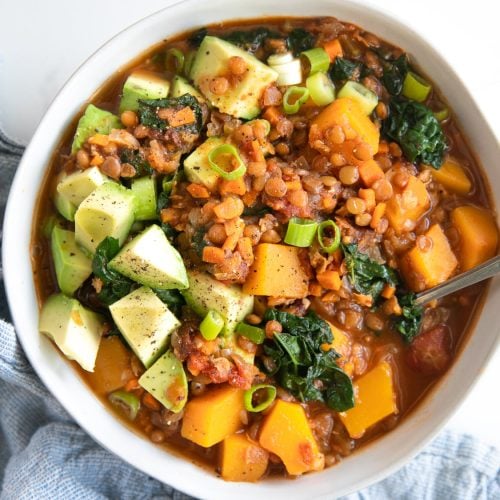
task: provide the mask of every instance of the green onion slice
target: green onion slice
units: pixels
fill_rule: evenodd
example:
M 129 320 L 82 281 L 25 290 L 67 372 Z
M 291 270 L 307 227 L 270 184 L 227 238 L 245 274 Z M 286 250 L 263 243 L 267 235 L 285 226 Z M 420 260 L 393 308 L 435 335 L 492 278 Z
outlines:
M 310 219 L 304 219 L 296 217 L 292 217 L 289 221 L 284 241 L 287 244 L 299 247 L 309 247 L 312 243 L 316 234 L 318 226 L 318 223 Z
M 442 122 L 448 118 L 449 116 L 449 112 L 448 108 L 444 108 L 440 110 L 435 112 L 434 111 L 434 115 L 438 121 Z
M 108 397 L 109 400 L 113 405 L 118 407 L 124 411 L 130 420 L 135 420 L 135 419 L 140 408 L 140 401 L 138 397 L 134 394 L 123 390 L 117 390 L 110 394 Z
M 320 106 L 324 106 L 331 103 L 335 98 L 335 88 L 333 83 L 325 73 L 319 72 L 306 78 L 306 86 L 310 93 L 310 96 L 315 105 Z
M 302 105 L 308 100 L 309 96 L 309 91 L 306 87 L 290 86 L 286 91 L 283 97 L 283 107 L 286 114 L 293 114 L 297 113 Z
M 319 72 L 326 72 L 329 68 L 330 62 L 330 58 L 327 52 L 322 48 L 314 48 L 309 50 L 302 52 L 301 56 L 304 61 L 308 64 L 309 68 L 309 76 Z
M 239 334 L 256 344 L 262 344 L 266 338 L 264 330 L 261 328 L 243 323 L 241 322 L 236 325 L 235 331 Z
M 406 76 L 403 82 L 402 93 L 405 97 L 420 102 L 425 101 L 429 94 L 432 89 L 431 85 L 418 75 L 410 71 L 409 71 Z
M 250 412 L 260 412 L 268 408 L 274 401 L 276 397 L 277 390 L 275 386 L 268 384 L 261 384 L 253 386 L 250 390 L 245 391 L 244 396 L 244 405 L 246 410 Z M 265 391 L 265 399 L 261 402 L 254 406 L 253 401 L 254 395 L 262 391 Z
M 321 249 L 327 253 L 332 253 L 338 249 L 340 245 L 341 238 L 341 234 L 340 229 L 334 221 L 330 220 L 326 220 L 319 224 L 317 233 L 318 239 Z M 334 233 L 333 240 L 330 245 L 326 245 L 324 240 L 325 236 L 325 230 L 329 228 L 332 229 Z
M 166 68 L 173 71 L 177 74 L 181 73 L 184 67 L 185 61 L 185 57 L 184 53 L 180 50 L 176 48 L 170 48 L 166 54 Z
M 184 66 L 184 75 L 189 78 L 190 76 L 191 69 L 196 55 L 197 51 L 189 51 L 185 57 Z
M 210 309 L 200 324 L 199 328 L 202 335 L 206 340 L 214 340 L 219 334 L 222 330 L 224 326 L 224 318 L 216 311 Z
M 211 150 L 208 155 L 208 161 L 211 168 L 225 180 L 234 180 L 243 176 L 246 171 L 246 167 L 237 149 L 233 145 L 227 144 L 223 144 Z M 237 166 L 234 170 L 229 171 L 224 168 L 224 164 L 232 169 L 234 160 Z M 222 162 L 222 156 L 226 156 L 226 161 Z

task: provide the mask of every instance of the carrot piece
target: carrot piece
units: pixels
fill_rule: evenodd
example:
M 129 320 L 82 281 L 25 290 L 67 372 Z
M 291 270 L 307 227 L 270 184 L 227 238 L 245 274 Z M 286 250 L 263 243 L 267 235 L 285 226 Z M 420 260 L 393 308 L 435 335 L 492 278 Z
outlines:
M 376 203 L 375 196 L 375 192 L 374 190 L 369 188 L 368 189 L 364 189 L 360 188 L 358 192 L 358 196 L 365 201 L 366 207 L 368 212 L 371 212 L 375 207 Z
M 94 145 L 103 146 L 107 146 L 109 143 L 109 137 L 108 135 L 100 134 L 95 134 L 88 139 L 88 143 Z
M 209 198 L 210 194 L 206 187 L 200 184 L 192 183 L 188 185 L 187 190 L 192 197 L 195 198 Z
M 193 111 L 190 107 L 187 106 L 183 108 L 178 110 L 168 108 L 160 109 L 158 113 L 159 117 L 167 120 L 170 127 L 177 127 L 193 123 L 196 121 L 196 118 Z
M 397 288 L 393 286 L 386 283 L 381 293 L 381 296 L 386 299 L 389 299 L 394 296 L 396 289 Z
M 242 197 L 242 202 L 243 200 L 244 205 L 249 207 L 253 205 L 256 201 L 258 196 L 259 196 L 259 192 L 257 191 L 250 191 L 245 193 Z
M 237 233 L 233 233 L 227 237 L 222 246 L 223 250 L 227 250 L 231 251 L 231 252 L 235 250 L 239 240 L 240 236 L 241 235 Z
M 362 180 L 365 186 L 369 187 L 373 185 L 376 181 L 384 177 L 384 172 L 375 160 L 371 159 L 363 162 L 359 167 L 359 173 Z
M 331 290 L 338 291 L 341 287 L 341 281 L 339 273 L 336 271 L 324 271 L 317 274 L 317 279 L 320 285 L 325 288 Z
M 232 194 L 243 196 L 247 190 L 245 182 L 243 177 L 233 180 L 227 180 L 221 179 L 219 183 L 219 191 L 221 195 Z
M 242 257 L 244 261 L 251 264 L 254 258 L 252 244 L 252 240 L 248 237 L 243 237 L 238 240 L 237 248 Z
M 202 254 L 202 261 L 209 263 L 218 264 L 224 261 L 225 257 L 225 253 L 223 249 L 218 247 L 210 246 L 204 246 Z
M 132 391 L 140 388 L 140 386 L 137 378 L 131 378 L 126 384 L 124 388 L 124 389 L 126 392 L 130 392 Z
M 295 180 L 291 181 L 286 181 L 285 183 L 287 187 L 287 191 L 294 191 L 302 189 L 302 185 L 300 181 L 301 180 Z
M 271 125 L 275 125 L 281 120 L 283 116 L 278 107 L 274 106 L 269 106 L 264 112 L 262 116 L 265 119 L 271 123 Z
M 370 223 L 370 227 L 373 229 L 377 228 L 385 212 L 386 208 L 386 203 L 381 202 L 377 204 L 374 210 L 372 215 L 372 219 Z
M 142 398 L 142 401 L 147 408 L 154 411 L 158 411 L 161 409 L 161 405 L 150 393 L 146 392 L 145 393 Z
M 99 166 L 104 162 L 104 158 L 99 154 L 95 154 L 90 162 L 90 165 L 93 166 Z
M 323 290 L 321 285 L 318 283 L 311 283 L 309 286 L 309 295 L 315 296 L 316 297 L 320 297 L 322 293 Z
M 335 57 L 341 57 L 343 56 L 343 52 L 341 44 L 339 40 L 335 39 L 325 43 L 323 46 L 324 50 L 328 53 L 331 63 L 332 62 L 337 58 Z

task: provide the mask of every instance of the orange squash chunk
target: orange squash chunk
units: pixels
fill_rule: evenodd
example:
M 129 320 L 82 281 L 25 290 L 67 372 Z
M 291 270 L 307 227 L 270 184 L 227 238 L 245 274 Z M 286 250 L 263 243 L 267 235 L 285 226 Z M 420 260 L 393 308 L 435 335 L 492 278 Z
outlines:
M 254 257 L 254 261 L 251 267 L 246 281 L 243 287 L 243 292 L 252 295 L 260 295 L 276 297 L 302 298 L 308 295 L 308 277 L 303 268 L 299 256 L 299 249 L 295 247 L 278 244 L 262 243 L 255 248 Z
M 472 186 L 471 182 L 462 166 L 458 161 L 451 157 L 448 157 L 439 170 L 430 167 L 433 178 L 451 192 L 463 195 L 467 195 L 470 191 Z
M 278 456 L 283 462 L 289 474 L 294 475 L 299 475 L 309 471 L 324 469 L 324 456 L 319 450 L 311 430 L 304 410 L 300 404 L 277 400 L 261 427 L 259 442 L 262 447 Z
M 213 389 L 201 396 L 192 399 L 187 403 L 182 423 L 181 436 L 203 447 L 210 447 L 222 441 L 228 436 L 239 430 L 242 426 L 240 416 L 244 407 L 242 390 L 229 386 L 225 386 L 215 389 Z
M 460 236 L 460 250 L 458 253 L 458 257 L 462 271 L 466 271 L 482 263 L 495 255 L 498 244 L 498 230 L 495 219 L 491 213 L 485 209 L 473 206 L 463 206 L 457 208 L 452 211 L 451 216 L 452 224 L 457 230 Z
M 265 473 L 268 465 L 269 453 L 265 450 L 257 443 L 251 440 L 243 433 L 227 436 L 222 443 L 221 454 L 221 476 L 227 481 L 237 481 L 254 482 L 259 480 Z
M 430 199 L 425 184 L 414 176 L 410 176 L 408 183 L 402 191 L 395 193 L 391 199 L 387 202 L 386 207 L 385 214 L 391 226 L 398 233 L 408 230 L 407 221 L 417 222 L 420 217 L 427 211 L 430 205 Z
M 391 367 L 388 363 L 384 361 L 355 381 L 353 385 L 355 394 L 355 406 L 351 409 L 345 412 L 339 414 L 342 421 L 351 437 L 355 439 L 362 437 L 366 430 L 389 415 L 398 412 L 394 387 Z
M 435 224 L 429 229 L 425 235 L 431 242 L 430 248 L 422 249 L 417 245 L 403 256 L 401 263 L 402 272 L 406 282 L 411 289 L 415 291 L 420 291 L 437 285 L 447 280 L 454 272 L 458 264 L 457 259 L 451 248 L 448 240 L 444 232 L 439 224 Z

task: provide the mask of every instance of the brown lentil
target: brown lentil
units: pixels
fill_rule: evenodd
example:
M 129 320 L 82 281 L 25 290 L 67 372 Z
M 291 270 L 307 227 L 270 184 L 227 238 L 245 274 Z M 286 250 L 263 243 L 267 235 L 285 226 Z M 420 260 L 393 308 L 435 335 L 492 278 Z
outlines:
M 351 166 L 345 166 L 340 169 L 339 174 L 339 178 L 341 182 L 345 185 L 352 185 L 356 183 L 359 179 L 359 171 L 357 167 L 349 165 Z
M 210 81 L 209 88 L 212 93 L 216 95 L 223 95 L 228 91 L 229 87 L 229 82 L 227 78 L 223 77 L 215 77 Z
M 269 196 L 276 197 L 280 197 L 284 196 L 287 192 L 287 187 L 285 182 L 279 177 L 272 177 L 265 183 L 265 191 Z

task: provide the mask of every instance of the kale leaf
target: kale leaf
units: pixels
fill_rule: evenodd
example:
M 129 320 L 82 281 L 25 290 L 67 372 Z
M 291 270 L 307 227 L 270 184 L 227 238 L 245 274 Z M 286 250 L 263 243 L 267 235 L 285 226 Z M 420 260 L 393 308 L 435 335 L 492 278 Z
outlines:
M 181 309 L 185 302 L 184 298 L 178 290 L 171 289 L 167 290 L 153 289 L 153 290 L 160 299 L 160 300 L 166 304 L 169 309 L 175 316 L 180 317 Z
M 315 37 L 309 32 L 302 28 L 294 28 L 288 35 L 286 40 L 287 42 L 287 47 L 292 51 L 295 56 L 297 56 L 301 53 L 314 47 L 315 41 Z
M 337 366 L 336 359 L 340 356 L 333 350 L 325 351 L 321 348 L 322 344 L 331 344 L 333 337 L 329 324 L 311 311 L 306 316 L 302 317 L 268 308 L 264 316 L 264 321 L 275 320 L 283 326 L 283 332 L 275 334 L 272 340 L 267 340 L 264 346 L 264 352 L 273 359 L 276 367 L 269 375 L 275 375 L 280 385 L 302 401 L 320 401 L 336 411 L 346 411 L 354 406 L 354 397 L 352 383 L 348 375 Z
M 402 90 L 404 80 L 409 70 L 409 63 L 406 54 L 402 54 L 399 58 L 385 63 L 383 72 L 382 81 L 388 91 L 392 95 L 399 95 Z
M 108 265 L 110 260 L 120 251 L 119 241 L 115 238 L 111 237 L 106 237 L 98 246 L 92 262 L 92 268 L 94 275 L 101 279 L 103 286 L 101 290 L 98 294 L 98 298 L 104 305 L 110 305 L 131 292 L 135 285 L 132 281 L 116 271 L 110 269 Z
M 398 282 L 398 277 L 396 271 L 387 265 L 378 263 L 365 254 L 359 251 L 356 244 L 346 244 L 342 246 L 344 254 L 344 259 L 348 272 L 348 277 L 355 291 L 362 294 L 371 296 L 376 303 L 386 283 L 395 286 Z
M 171 187 L 169 189 L 163 190 L 159 195 L 157 201 L 157 213 L 159 218 L 161 222 L 161 228 L 166 235 L 169 242 L 173 244 L 178 234 L 178 233 L 169 223 L 163 222 L 161 216 L 161 212 L 163 209 L 168 207 L 170 199 Z
M 329 70 L 329 74 L 332 80 L 337 83 L 338 82 L 349 80 L 354 80 L 356 81 L 370 73 L 370 71 L 361 61 L 353 61 L 345 58 L 337 57 Z
M 433 166 L 436 170 L 441 167 L 447 146 L 445 136 L 439 122 L 429 108 L 420 103 L 399 97 L 391 99 L 389 106 L 389 116 L 383 122 L 382 130 L 385 135 L 399 144 L 409 161 L 413 162 L 418 161 Z
M 423 308 L 415 304 L 416 294 L 409 292 L 411 293 L 404 293 L 398 294 L 398 302 L 402 309 L 402 315 L 393 317 L 393 323 L 394 327 L 400 334 L 405 341 L 405 342 L 409 343 L 418 335 L 422 320 L 423 312 Z
M 208 35 L 208 31 L 207 28 L 203 27 L 193 32 L 188 38 L 188 42 L 191 46 L 195 48 L 199 47 L 204 38 L 204 37 Z
M 122 163 L 128 163 L 134 167 L 136 171 L 135 177 L 140 177 L 152 174 L 153 170 L 151 166 L 144 156 L 139 150 L 126 149 L 121 152 L 120 159 Z
M 195 231 L 195 232 L 192 238 L 192 246 L 197 254 L 201 259 L 202 256 L 204 247 L 208 245 L 208 243 L 204 238 L 206 231 L 204 228 L 200 228 Z
M 265 27 L 259 27 L 252 30 L 240 31 L 240 30 L 231 32 L 223 36 L 225 40 L 249 52 L 254 53 L 261 47 L 265 40 L 270 38 L 275 39 L 283 38 L 280 34 Z
M 185 130 L 194 133 L 199 133 L 203 124 L 202 110 L 198 101 L 195 97 L 189 94 L 185 94 L 179 97 L 156 99 L 140 99 L 139 102 L 138 114 L 140 123 L 145 126 L 157 129 L 163 132 L 170 127 L 167 120 L 159 118 L 157 112 L 161 108 L 174 108 L 179 110 L 186 107 L 190 107 L 193 111 L 195 116 L 195 122 L 191 124 L 182 125 L 174 128 L 178 130 Z

